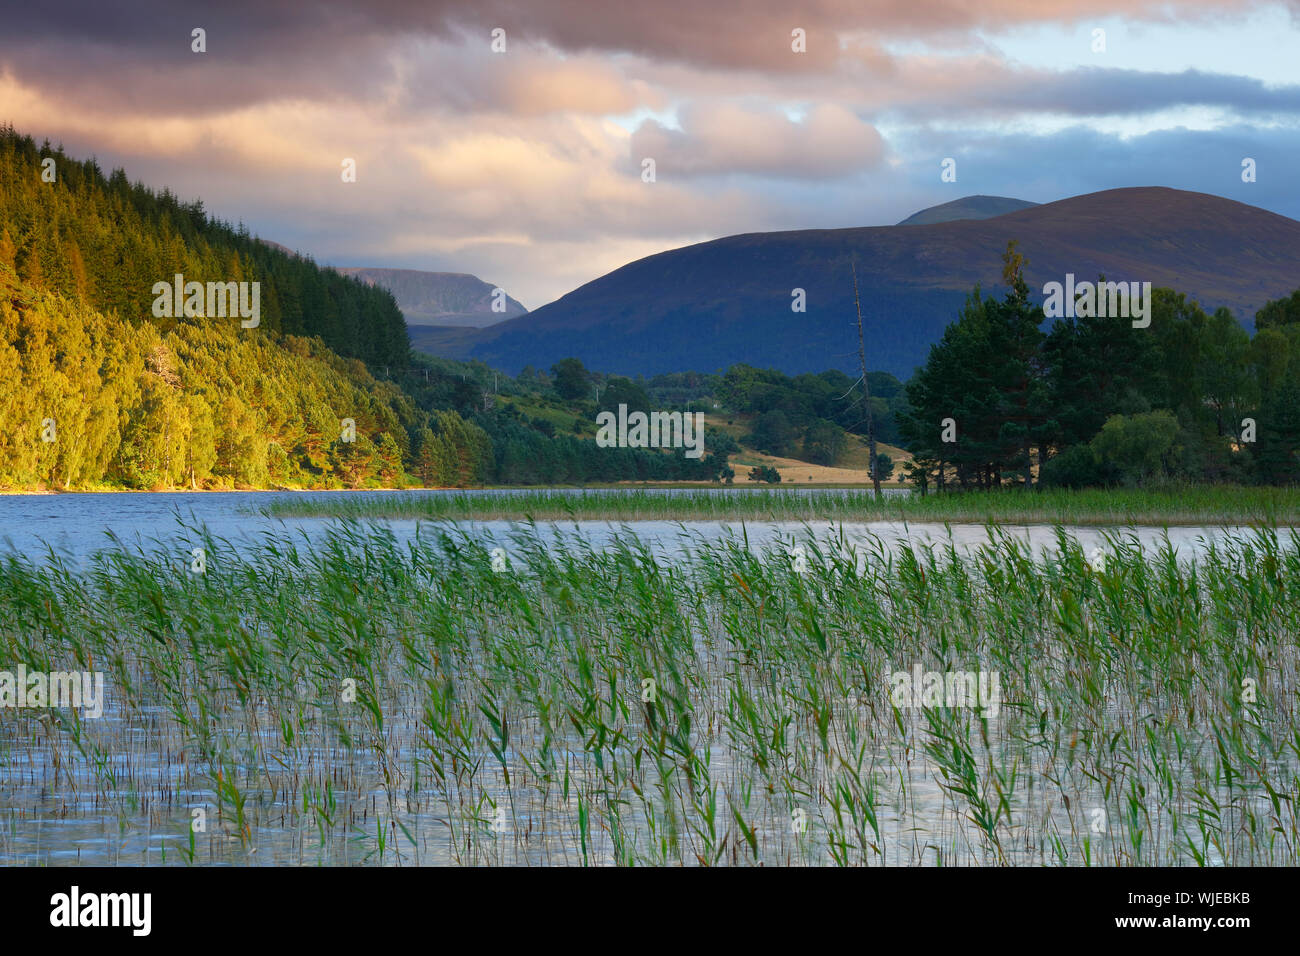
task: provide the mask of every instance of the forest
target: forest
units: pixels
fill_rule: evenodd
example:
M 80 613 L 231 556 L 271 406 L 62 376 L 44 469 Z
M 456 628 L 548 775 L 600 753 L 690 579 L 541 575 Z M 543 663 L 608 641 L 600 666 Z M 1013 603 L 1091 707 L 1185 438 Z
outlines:
M 405 365 L 409 346 L 405 323 L 390 293 L 316 266 L 309 258 L 290 255 L 206 214 L 202 201 L 183 202 L 166 190 L 158 194 L 139 183 L 131 184 L 121 168 L 105 176 L 94 160 L 78 161 L 7 126 L 0 127 L 0 264 L 13 268 L 21 282 L 85 302 L 100 311 L 133 321 L 151 316 L 154 285 L 179 273 L 199 282 L 261 282 L 261 329 L 268 335 L 318 336 L 332 351 L 376 365 Z M 159 323 L 161 331 L 170 331 L 170 320 Z
M 715 455 L 696 460 L 646 449 L 597 449 L 593 441 L 526 419 L 514 406 L 438 367 L 409 368 L 404 386 L 375 375 L 360 359 L 340 357 L 315 337 L 251 335 L 236 322 L 184 319 L 165 331 L 150 321 L 131 322 L 72 299 L 20 282 L 10 267 L 0 262 L 0 417 L 18 426 L 0 430 L 0 487 L 70 489 L 262 488 L 275 487 L 464 487 L 489 483 L 582 483 L 590 481 L 716 479 L 727 465 Z
M 594 417 L 603 408 L 700 411 L 746 423 L 741 442 L 763 453 L 833 466 L 870 419 L 877 441 L 905 445 L 913 455 L 904 472 L 922 491 L 1020 486 L 1142 486 L 1163 481 L 1291 484 L 1300 479 L 1300 291 L 1260 308 L 1251 334 L 1224 308 L 1210 313 L 1172 289 L 1155 289 L 1150 327 L 1134 330 L 1128 319 L 1079 317 L 1047 323 L 1023 278 L 1024 259 L 1011 243 L 1004 258 L 1005 299 L 985 298 L 979 287 L 907 384 L 884 372 L 869 372 L 867 405 L 859 381 L 837 371 L 792 376 L 739 363 L 716 373 L 681 372 L 634 380 L 587 369 L 573 357 L 511 378 L 479 362 L 454 362 L 411 353 L 403 318 L 390 293 L 276 248 L 172 195 L 129 182 L 120 168 L 105 176 L 94 160 L 77 161 L 6 126 L 0 128 L 0 416 L 0 488 L 324 488 L 731 480 L 727 457 L 740 449 L 734 436 L 711 426 L 701 460 L 655 449 L 596 448 Z M 152 287 L 178 273 L 196 281 L 261 282 L 261 322 L 255 330 L 228 319 L 152 316 Z
M 721 378 L 716 395 L 723 406 L 734 413 L 756 415 L 748 442 L 763 453 L 834 466 L 847 447 L 847 433 L 866 435 L 868 426 L 867 408 L 871 410 L 871 424 L 876 440 L 893 444 L 899 443 L 898 416 L 906 410 L 906 396 L 902 383 L 888 372 L 867 372 L 868 404 L 864 405 L 858 382 L 838 369 L 815 374 L 807 373 L 792 377 L 775 370 L 759 370 L 747 365 L 734 365 Z
M 1292 485 L 1300 476 L 1300 291 L 1267 304 L 1256 313 L 1253 336 L 1223 307 L 1208 315 L 1197 303 L 1169 288 L 1154 289 L 1150 327 L 1133 328 L 1129 318 L 1059 318 L 1045 331 L 1042 306 L 1033 302 L 1023 276 L 1024 259 L 1011 244 L 1004 256 L 1006 296 L 1000 301 L 982 296 L 978 287 L 906 388 L 909 409 L 900 419 L 900 430 L 915 458 L 908 475 L 919 487 L 981 489 L 1012 483 L 1028 487 L 1141 486 L 1164 481 Z
M 720 477 L 726 463 L 634 449 L 596 451 L 594 443 L 525 422 L 507 404 L 495 409 L 486 389 L 469 386 L 464 368 L 448 367 L 411 355 L 404 321 L 390 293 L 255 240 L 248 231 L 210 218 L 199 201 L 189 203 L 129 181 L 120 168 L 105 176 L 94 160 L 78 161 L 7 126 L 0 128 L 0 413 L 9 427 L 0 431 L 0 487 L 28 489 L 467 486 L 488 483 Z M 261 319 L 255 331 L 227 319 L 154 317 L 152 287 L 179 273 L 194 281 L 261 282 Z

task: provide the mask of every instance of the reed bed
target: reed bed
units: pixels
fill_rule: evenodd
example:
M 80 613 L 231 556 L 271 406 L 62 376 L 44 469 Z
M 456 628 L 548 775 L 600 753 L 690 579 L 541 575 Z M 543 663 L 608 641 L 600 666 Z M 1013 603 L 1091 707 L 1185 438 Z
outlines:
M 1300 724 L 1296 721 L 1300 541 L 1267 528 L 1237 534 L 1188 559 L 1111 532 L 1101 553 L 1087 553 L 1062 529 L 1054 549 L 1038 553 L 994 528 L 978 550 L 794 538 L 773 549 L 752 549 L 742 530 L 710 538 L 681 527 L 677 549 L 654 553 L 628 529 L 599 550 L 581 536 L 517 525 L 502 550 L 466 527 L 435 523 L 402 543 L 386 528 L 345 520 L 311 543 L 282 531 L 236 546 L 196 529 L 207 557 L 203 573 L 189 570 L 190 554 L 119 546 L 100 551 L 86 568 L 9 554 L 0 566 L 0 668 L 104 671 L 110 700 L 98 721 L 64 710 L 0 710 L 0 863 L 699 865 L 1238 865 L 1295 863 L 1300 830 Z M 920 670 L 998 673 L 1001 707 L 898 707 L 887 674 Z
M 1300 524 L 1300 488 L 1187 485 L 1154 489 L 1026 490 L 1009 488 L 998 491 L 920 495 L 895 491 L 876 499 L 870 489 L 748 489 L 744 488 L 571 490 L 444 491 L 278 498 L 261 507 L 261 513 L 278 518 L 346 517 L 360 519 L 534 520 L 687 521 L 709 520 L 830 521 L 856 522 L 876 520 L 1067 525 L 1159 526 L 1221 524 L 1240 526 Z

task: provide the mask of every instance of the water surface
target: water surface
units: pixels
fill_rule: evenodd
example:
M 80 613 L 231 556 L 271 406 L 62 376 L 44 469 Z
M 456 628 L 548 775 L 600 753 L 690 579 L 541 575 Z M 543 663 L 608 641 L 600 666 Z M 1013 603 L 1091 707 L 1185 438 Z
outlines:
M 479 491 L 217 492 L 193 493 L 74 493 L 47 495 L 0 495 L 0 549 L 38 558 L 51 551 L 77 563 L 117 541 L 151 550 L 158 545 L 186 550 L 198 542 L 197 528 L 204 527 L 214 536 L 236 544 L 287 531 L 313 538 L 338 520 L 331 518 L 269 518 L 260 510 L 276 500 L 337 500 L 339 495 L 469 495 L 504 496 L 526 493 L 533 489 L 496 489 Z M 731 521 L 634 521 L 567 520 L 539 523 L 544 529 L 578 531 L 595 546 L 603 546 L 620 528 L 629 527 L 657 553 L 670 554 L 678 550 L 683 524 L 693 532 L 711 537 L 744 533 L 753 547 L 763 549 L 810 532 L 825 542 L 843 536 L 847 541 L 860 544 L 875 536 L 889 543 L 952 543 L 962 549 L 978 548 L 990 540 L 985 525 L 890 521 L 851 522 Z M 1168 529 L 1148 526 L 1122 529 L 1125 539 L 1135 539 L 1145 549 L 1156 549 L 1167 539 L 1180 555 L 1191 555 L 1242 530 L 1231 526 L 1175 526 Z M 1028 542 L 1036 551 L 1056 549 L 1056 531 L 1051 525 L 1003 525 L 1001 530 Z M 1066 531 L 1086 549 L 1106 546 L 1106 537 L 1120 529 L 1067 525 Z M 460 523 L 504 545 L 516 521 L 496 520 Z M 418 526 L 435 523 L 424 519 L 376 519 L 375 523 L 388 526 L 401 541 L 411 539 Z M 836 489 L 788 489 L 787 494 L 833 496 L 845 493 Z M 659 494 L 699 493 L 698 489 L 654 489 Z M 746 494 L 748 489 L 702 489 L 716 494 Z M 564 489 L 564 493 L 583 494 L 583 489 Z M 908 494 L 901 490 L 888 490 L 885 494 Z

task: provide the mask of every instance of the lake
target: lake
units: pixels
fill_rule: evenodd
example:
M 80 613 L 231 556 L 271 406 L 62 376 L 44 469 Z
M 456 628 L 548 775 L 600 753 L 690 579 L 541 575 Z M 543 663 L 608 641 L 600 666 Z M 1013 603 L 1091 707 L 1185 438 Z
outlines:
M 1297 770 L 1288 743 L 1300 664 L 1296 561 L 1245 545 L 1230 528 L 1067 529 L 1089 551 L 1119 534 L 1153 552 L 1164 540 L 1200 566 L 1197 577 L 1123 548 L 1102 573 L 1081 562 L 1028 562 L 1004 538 L 977 560 L 879 562 L 864 571 L 755 561 L 728 542 L 775 550 L 806 534 L 824 542 L 952 545 L 960 554 L 991 544 L 987 527 L 882 521 L 839 525 L 780 522 L 539 523 L 535 548 L 516 522 L 467 522 L 459 528 L 510 553 L 510 574 L 492 574 L 483 547 L 437 546 L 438 522 L 381 521 L 330 540 L 335 519 L 269 519 L 258 509 L 293 493 L 0 495 L 0 551 L 77 566 L 116 541 L 166 559 L 130 558 L 81 576 L 8 565 L 0 630 L 14 656 L 0 671 L 69 669 L 83 659 L 108 678 L 102 718 L 78 720 L 73 710 L 0 708 L 0 864 L 549 864 L 694 861 L 894 864 L 1277 863 L 1300 836 L 1297 817 L 1272 807 L 1263 784 L 1283 793 Z M 891 673 L 999 673 L 1003 707 L 986 724 L 969 704 L 926 709 L 892 699 Z M 201 577 L 184 572 L 200 527 L 229 543 Z M 1042 552 L 1056 549 L 1055 529 L 1033 524 L 999 531 Z M 1266 767 L 1267 780 L 1243 784 L 1227 764 Z M 649 546 L 654 562 L 625 547 L 628 532 Z M 1250 709 L 1241 709 L 1242 680 L 1252 681 Z
M 0 551 L 14 551 L 36 558 L 51 549 L 78 564 L 95 551 L 112 545 L 113 536 L 130 546 L 168 546 L 186 552 L 198 539 L 191 529 L 203 526 L 215 536 L 235 543 L 255 541 L 269 533 L 291 533 L 313 539 L 333 522 L 333 518 L 272 519 L 259 512 L 271 500 L 331 499 L 340 495 L 380 497 L 394 493 L 379 491 L 337 492 L 74 493 L 46 495 L 0 495 Z M 960 548 L 977 548 L 990 540 L 984 525 L 953 524 L 950 531 L 941 523 L 886 521 L 809 526 L 796 522 L 687 521 L 691 532 L 714 538 L 744 528 L 753 547 L 765 548 L 811 529 L 821 539 L 831 539 L 842 531 L 848 540 L 861 542 L 875 536 L 892 543 L 952 542 Z M 1179 554 L 1199 553 L 1211 542 L 1222 542 L 1239 529 L 1217 526 L 1177 526 L 1167 529 L 1140 527 L 1122 531 L 1148 549 L 1157 548 L 1166 537 Z M 676 552 L 682 528 L 676 522 L 646 521 L 627 525 L 659 553 Z M 596 546 L 611 539 L 621 525 L 608 522 L 586 520 L 548 523 L 550 527 L 578 530 Z M 1029 542 L 1037 550 L 1055 548 L 1055 530 L 1049 525 L 1002 525 L 1003 531 Z M 466 522 L 468 526 L 503 544 L 514 523 L 510 521 Z M 1084 526 L 1066 528 L 1088 550 L 1105 544 L 1106 529 Z M 402 492 L 403 496 L 462 494 L 498 496 L 526 493 L 522 488 L 475 491 L 440 491 Z M 403 541 L 415 533 L 415 520 L 382 521 Z M 833 489 L 789 489 L 786 494 L 835 496 L 844 492 Z M 700 493 L 698 489 L 655 489 L 658 494 Z M 703 490 L 718 494 L 747 494 L 749 489 Z M 890 489 L 885 494 L 906 496 L 906 490 Z M 582 495 L 583 489 L 565 489 L 567 493 Z

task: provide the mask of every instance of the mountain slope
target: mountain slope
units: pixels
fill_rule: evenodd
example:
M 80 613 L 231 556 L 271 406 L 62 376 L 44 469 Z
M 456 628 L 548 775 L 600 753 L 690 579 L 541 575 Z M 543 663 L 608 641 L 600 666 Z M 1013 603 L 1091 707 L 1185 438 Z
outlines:
M 412 451 L 408 433 L 425 421 L 393 383 L 376 381 L 359 362 L 341 358 L 315 340 L 289 336 L 279 341 L 241 329 L 237 323 L 187 318 L 164 331 L 150 321 L 136 322 L 21 282 L 10 267 L 0 263 L 0 415 L 16 427 L 0 430 L 0 487 L 94 488 L 108 486 L 140 489 L 186 487 L 340 486 L 377 467 L 395 477 Z M 355 420 L 356 443 L 340 442 L 344 418 Z
M 451 326 L 481 328 L 525 314 L 529 311 L 515 299 L 505 296 L 505 312 L 492 312 L 495 287 L 472 275 L 467 274 L 398 269 L 361 267 L 341 267 L 336 271 L 356 278 L 368 285 L 383 287 L 392 293 L 408 324 L 412 326 Z
M 743 234 L 673 250 L 630 263 L 527 315 L 475 333 L 468 355 L 514 372 L 527 363 L 543 368 L 566 356 L 575 355 L 591 367 L 622 374 L 650 374 L 689 369 L 711 371 L 739 361 L 792 373 L 857 366 L 857 348 L 851 261 L 856 260 L 867 339 L 867 365 L 905 378 L 920 364 L 976 283 L 993 292 L 1002 272 L 1001 256 L 1011 239 L 1028 259 L 1026 274 L 1033 290 L 1072 271 L 1079 278 L 1146 281 L 1189 294 L 1208 308 L 1227 306 L 1246 322 L 1267 300 L 1289 294 L 1300 282 L 1300 222 L 1228 199 L 1159 187 L 1106 190 L 990 218 L 921 225 Z M 805 289 L 807 312 L 791 312 L 792 289 Z
M 925 225 L 967 219 L 987 219 L 1039 205 L 1032 202 L 1012 198 L 977 195 L 963 198 L 924 209 L 906 218 L 896 225 Z
M 0 422 L 0 488 L 334 487 L 400 483 L 408 468 L 428 484 L 462 484 L 481 480 L 489 465 L 487 433 L 429 401 L 422 408 L 392 380 L 377 381 L 364 362 L 400 377 L 411 361 L 405 323 L 390 293 L 347 277 L 207 216 L 202 204 L 129 182 L 120 168 L 106 177 L 93 160 L 79 161 L 0 124 Z M 157 309 L 156 282 L 170 288 L 177 273 L 201 288 L 181 311 Z M 227 308 L 226 283 L 233 284 L 242 310 L 246 292 L 259 321 L 247 325 Z M 424 392 L 455 385 L 436 374 L 425 379 Z M 217 283 L 224 289 L 217 306 L 211 298 Z M 48 159 L 54 181 L 41 178 Z
M 253 238 L 247 230 L 211 218 L 200 201 L 184 202 L 165 188 L 160 193 L 130 181 L 120 168 L 106 176 L 94 160 L 78 160 L 0 124 L 0 265 L 13 266 L 21 282 L 83 301 L 95 309 L 134 321 L 151 320 L 166 328 L 173 320 L 153 316 L 154 285 L 182 274 L 187 282 L 259 282 L 259 332 L 264 335 L 319 336 L 332 351 L 377 365 L 405 366 L 410 355 L 405 323 L 389 292 L 368 286 Z M 53 183 L 41 178 L 47 160 L 55 175 Z

